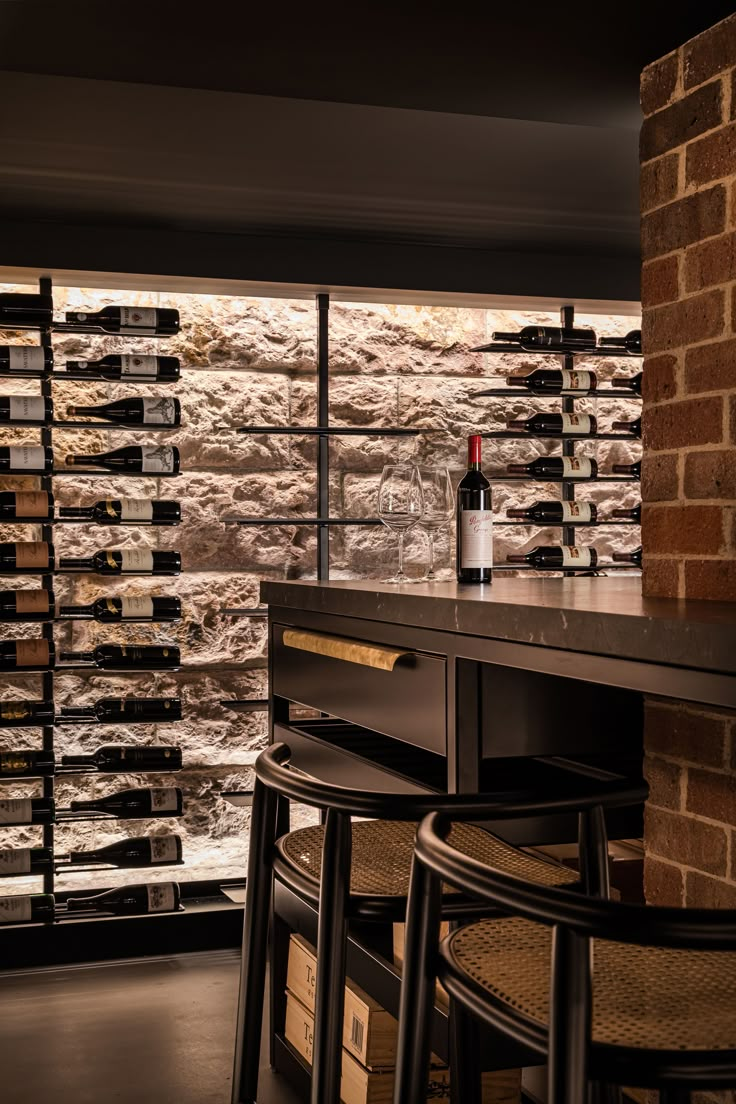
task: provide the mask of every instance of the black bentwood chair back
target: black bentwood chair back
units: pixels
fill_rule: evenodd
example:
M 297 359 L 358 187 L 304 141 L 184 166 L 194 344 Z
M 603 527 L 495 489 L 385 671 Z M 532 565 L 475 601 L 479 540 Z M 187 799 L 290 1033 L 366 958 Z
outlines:
M 586 897 L 563 888 L 533 884 L 460 853 L 448 839 L 452 825 L 448 816 L 436 813 L 424 819 L 418 829 L 408 911 L 394 1104 L 423 1104 L 429 1055 L 428 1024 L 437 977 L 455 1000 L 479 1020 L 535 1051 L 548 1063 L 548 1104 L 586 1104 L 589 1083 L 659 1088 L 661 1101 L 682 1103 L 693 1089 L 736 1088 L 736 910 L 678 909 L 626 904 Z M 496 907 L 503 915 L 458 926 L 439 946 L 441 887 L 448 883 L 466 895 Z M 481 1104 L 479 1080 L 476 1076 L 463 1104 Z
M 290 749 L 281 742 L 264 751 L 256 762 L 246 896 L 243 953 L 232 1101 L 236 1104 L 253 1104 L 256 1100 L 264 998 L 268 933 L 274 877 L 318 911 L 318 952 L 311 1104 L 339 1104 L 347 929 L 348 919 L 401 922 L 405 919 L 417 821 L 437 809 L 455 818 L 481 820 L 579 813 L 583 890 L 595 893 L 607 892 L 607 855 L 603 809 L 643 803 L 647 792 L 645 784 L 595 779 L 563 763 L 550 762 L 545 791 L 465 795 L 385 793 L 350 789 L 315 779 L 290 766 Z M 536 882 L 582 886 L 579 876 L 565 867 L 535 858 L 475 825 L 459 823 L 452 837 L 460 851 Z M 280 804 L 285 798 L 326 812 L 325 824 L 288 832 L 277 839 Z M 488 915 L 489 908 L 451 890 L 439 899 L 443 917 Z M 351 817 L 373 818 L 352 824 Z

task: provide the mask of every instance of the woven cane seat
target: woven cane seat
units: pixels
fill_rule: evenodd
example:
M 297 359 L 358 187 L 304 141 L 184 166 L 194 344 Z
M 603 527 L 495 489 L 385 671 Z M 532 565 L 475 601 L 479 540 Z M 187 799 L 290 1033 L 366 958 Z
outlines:
M 379 820 L 353 822 L 352 829 L 351 893 L 368 896 L 407 897 L 416 831 L 416 823 Z M 459 823 L 452 826 L 449 842 L 462 853 L 504 872 L 541 884 L 558 885 L 578 881 L 578 875 L 564 867 L 535 858 L 473 825 Z M 321 824 L 293 831 L 282 838 L 279 843 L 282 855 L 300 871 L 318 882 L 320 877 L 324 830 Z M 455 892 L 448 886 L 447 892 Z
M 593 1041 L 599 1044 L 655 1050 L 736 1050 L 736 953 L 698 951 L 638 946 L 596 939 L 593 948 Z M 451 961 L 495 999 L 544 1026 L 548 1024 L 551 947 L 551 928 L 520 918 L 476 921 L 451 935 L 446 952 Z

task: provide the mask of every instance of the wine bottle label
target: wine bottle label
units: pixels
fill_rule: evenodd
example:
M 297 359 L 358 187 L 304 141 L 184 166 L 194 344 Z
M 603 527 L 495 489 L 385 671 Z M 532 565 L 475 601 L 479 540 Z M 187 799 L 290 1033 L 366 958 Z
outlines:
M 153 569 L 154 562 L 153 553 L 150 549 L 124 549 L 119 550 L 121 558 L 121 573 L 150 573 Z
M 0 850 L 0 877 L 11 875 L 17 875 L 29 873 L 31 870 L 31 850 L 28 848 L 20 848 L 16 849 L 4 849 Z
M 562 391 L 590 391 L 592 382 L 592 374 L 590 371 L 576 370 L 563 370 L 561 371 L 562 381 Z
M 589 434 L 591 431 L 591 425 L 590 416 L 579 414 L 561 414 L 562 427 L 561 432 L 564 434 Z
M 32 920 L 32 912 L 31 897 L 26 895 L 20 895 L 13 897 L 6 897 L 0 898 L 0 923 L 20 923 Z
M 174 425 L 176 420 L 176 408 L 174 400 L 169 398 L 143 398 L 143 422 L 147 424 Z
M 2 752 L 0 755 L 0 776 L 20 775 L 25 773 L 33 767 L 32 753 L 16 752 Z
M 16 641 L 16 663 L 17 667 L 38 666 L 48 666 L 50 657 L 49 642 L 41 637 L 36 639 Z
M 562 457 L 562 474 L 564 478 L 590 478 L 592 474 L 591 462 L 589 458 L 581 457 Z
M 141 471 L 149 473 L 153 473 L 174 472 L 174 454 L 172 446 L 142 446 L 142 462 Z
M 151 803 L 152 810 L 158 812 L 176 812 L 178 807 L 178 794 L 176 788 L 166 787 L 155 787 L 150 789 Z
M 119 500 L 121 505 L 120 514 L 121 521 L 151 522 L 153 516 L 153 505 L 151 500 L 147 499 L 123 498 Z
M 9 370 L 20 372 L 36 372 L 44 370 L 45 364 L 44 349 L 39 346 L 10 346 L 9 351 Z
M 47 613 L 50 609 L 48 592 L 44 590 L 22 590 L 15 593 L 16 612 L 19 614 L 42 613 Z
M 143 356 L 131 355 L 121 355 L 121 377 L 156 377 L 158 374 L 158 364 L 156 355 Z
M 562 567 L 587 567 L 591 566 L 591 555 L 589 549 L 572 546 L 562 546 Z
M 24 542 L 16 544 L 16 566 L 20 569 L 47 569 L 49 565 L 49 545 L 45 542 Z
M 32 822 L 32 800 L 29 798 L 13 799 L 0 800 L 0 825 L 28 824 Z
M 153 617 L 153 600 L 148 597 L 121 597 L 121 619 L 125 620 L 129 619 L 134 620 L 151 620 Z
M 130 329 L 134 331 L 142 329 L 156 329 L 158 312 L 156 308 L 126 307 L 120 307 L 120 324 L 121 330 Z
M 590 522 L 592 518 L 591 506 L 587 503 L 562 502 L 562 519 L 563 523 L 581 523 Z
M 15 505 L 16 517 L 21 518 L 33 518 L 35 517 L 44 518 L 48 516 L 49 499 L 47 492 L 17 492 L 15 498 Z
M 155 912 L 173 911 L 176 906 L 176 900 L 174 888 L 171 883 L 165 883 L 158 885 L 147 885 L 148 903 L 148 913 Z
M 45 421 L 45 401 L 43 397 L 23 396 L 10 396 L 9 403 L 10 421 Z
M 176 838 L 172 836 L 156 836 L 151 839 L 151 864 L 172 862 L 177 860 L 178 855 Z
M 43 471 L 45 467 L 45 448 L 38 446 L 11 446 L 9 450 L 10 464 L 10 469 L 16 471 L 28 470 Z
M 464 510 L 460 512 L 461 535 L 460 545 L 461 549 L 461 568 L 491 568 L 493 561 L 493 512 L 488 510 Z

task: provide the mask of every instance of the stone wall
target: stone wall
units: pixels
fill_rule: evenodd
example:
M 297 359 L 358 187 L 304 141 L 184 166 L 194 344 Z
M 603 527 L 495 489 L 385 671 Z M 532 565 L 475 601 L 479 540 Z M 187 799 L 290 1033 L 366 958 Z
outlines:
M 240 528 L 222 523 L 227 514 L 307 514 L 315 512 L 315 442 L 304 437 L 241 437 L 222 428 L 245 424 L 313 424 L 316 417 L 315 349 L 316 313 L 313 301 L 57 289 L 57 311 L 125 302 L 178 307 L 183 332 L 165 343 L 138 341 L 135 348 L 181 355 L 184 371 L 176 392 L 183 404 L 183 426 L 170 438 L 181 450 L 184 475 L 172 480 L 62 477 L 55 481 L 60 503 L 88 503 L 113 492 L 178 498 L 184 519 L 179 528 L 110 530 L 95 526 L 57 526 L 57 554 L 82 554 L 100 547 L 145 544 L 181 550 L 185 573 L 179 579 L 106 582 L 94 576 L 58 577 L 57 593 L 64 599 L 85 602 L 102 593 L 178 593 L 186 609 L 180 625 L 116 629 L 82 622 L 57 627 L 57 639 L 80 649 L 107 640 L 170 640 L 182 646 L 184 665 L 179 674 L 151 673 L 130 678 L 112 674 L 61 674 L 58 679 L 57 702 L 90 702 L 105 694 L 181 694 L 186 716 L 174 734 L 168 727 L 106 731 L 98 726 L 58 729 L 60 751 L 89 750 L 110 739 L 180 743 L 187 767 L 179 778 L 187 796 L 186 815 L 176 828 L 184 835 L 186 865 L 175 873 L 182 879 L 240 876 L 244 870 L 249 815 L 218 800 L 220 790 L 250 784 L 249 766 L 266 739 L 266 714 L 237 715 L 218 706 L 220 699 L 266 695 L 266 637 L 264 623 L 222 616 L 222 607 L 256 605 L 259 579 L 315 576 L 315 535 L 308 528 Z M 469 352 L 495 329 L 513 330 L 532 322 L 557 324 L 554 315 L 386 305 L 333 304 L 331 315 L 331 419 L 340 425 L 439 427 L 442 433 L 411 440 L 347 438 L 331 442 L 333 511 L 337 514 L 373 515 L 381 465 L 394 458 L 411 456 L 445 462 L 459 479 L 464 464 L 465 436 L 476 429 L 502 428 L 504 417 L 522 417 L 548 405 L 548 400 L 472 400 L 471 392 L 489 384 L 490 377 L 540 367 L 543 359 L 504 355 L 491 357 Z M 395 543 L 386 530 L 336 529 L 331 538 L 333 577 L 384 577 L 395 565 Z M 97 428 L 83 433 L 58 432 L 58 454 L 114 447 L 145 437 Z M 130 338 L 55 337 L 57 360 L 132 349 Z M 105 842 L 142 829 L 125 823 L 59 828 L 60 849 Z M 56 410 L 63 415 L 67 401 L 104 402 L 126 391 L 109 383 L 55 383 Z M 580 541 L 594 543 L 603 556 L 638 545 L 638 529 L 631 527 L 582 531 Z M 542 532 L 498 526 L 497 555 L 559 540 L 559 529 Z M 638 502 L 637 486 L 591 484 L 585 494 L 605 509 Z M 502 463 L 544 451 L 539 443 L 502 442 L 486 450 L 486 471 L 498 470 Z M 61 801 L 74 793 L 101 794 L 139 780 L 93 778 L 59 783 Z M 496 509 L 549 496 L 550 486 L 497 485 Z M 636 444 L 603 442 L 581 446 L 582 453 L 595 453 L 604 466 L 637 458 Z M 614 417 L 635 418 L 638 404 L 611 400 L 583 405 L 607 426 Z M 637 324 L 634 318 L 594 316 L 579 319 L 604 333 L 624 333 Z M 636 372 L 640 362 L 625 358 L 590 362 L 602 378 Z M 5 680 L 4 697 L 39 696 L 39 679 L 26 676 Z M 427 551 L 422 534 L 408 540 L 409 571 L 422 574 Z M 3 394 L 35 391 L 36 384 L 0 381 Z M 34 746 L 40 733 L 19 729 L 13 744 Z M 104 876 L 105 885 L 140 879 L 134 871 Z M 29 539 L 29 529 L 5 527 L 2 540 Z M 440 565 L 451 570 L 449 539 L 438 543 Z M 85 884 L 86 874 L 59 879 L 63 889 Z M 136 393 L 173 393 L 171 388 L 137 386 Z M 1 443 L 34 435 L 5 430 Z M 0 579 L 0 587 L 12 588 L 18 580 Z M 152 828 L 171 831 L 169 821 Z

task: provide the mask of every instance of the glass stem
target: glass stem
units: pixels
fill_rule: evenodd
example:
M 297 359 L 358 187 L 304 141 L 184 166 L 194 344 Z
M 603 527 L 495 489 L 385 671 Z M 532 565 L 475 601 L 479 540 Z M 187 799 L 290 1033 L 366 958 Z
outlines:
M 431 580 L 435 579 L 434 564 L 434 557 L 435 553 L 434 542 L 434 530 L 428 530 L 429 554 L 427 578 Z
M 403 567 L 403 550 L 404 534 L 403 530 L 399 530 L 398 539 L 398 570 L 397 577 L 401 578 L 404 576 Z

